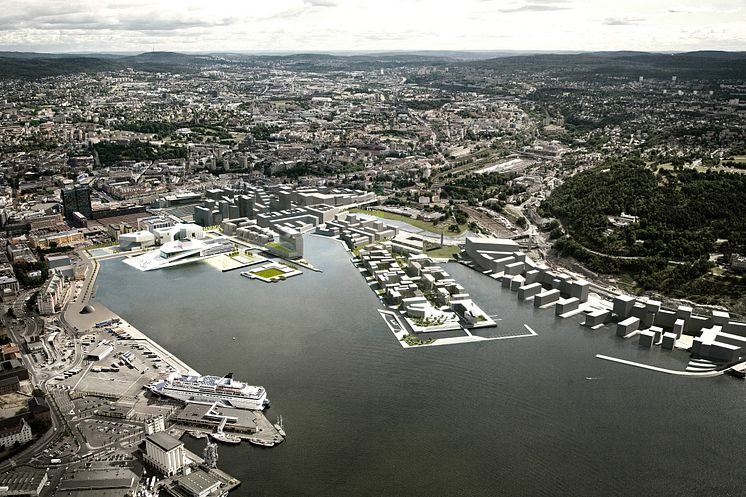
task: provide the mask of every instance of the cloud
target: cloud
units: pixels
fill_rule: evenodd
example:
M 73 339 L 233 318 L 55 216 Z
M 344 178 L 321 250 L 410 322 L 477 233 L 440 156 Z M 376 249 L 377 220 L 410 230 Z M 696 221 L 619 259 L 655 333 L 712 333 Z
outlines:
M 458 0 L 458 8 L 443 0 L 274 0 L 270 2 L 235 0 L 0 0 L 0 50 L 73 51 L 132 51 L 152 49 L 211 51 L 228 50 L 335 50 L 339 49 L 384 50 L 436 49 L 591 50 L 631 49 L 650 50 L 720 49 L 743 50 L 746 45 L 746 17 L 734 13 L 744 13 L 744 0 L 669 0 L 658 2 L 631 0 L 625 3 L 595 0 Z M 632 30 L 640 36 L 629 37 Z
M 540 12 L 551 11 L 566 10 L 570 7 L 563 5 L 567 2 L 559 1 L 549 1 L 535 0 L 530 3 L 525 4 L 515 7 L 498 9 L 499 12 L 506 13 L 531 12 Z
M 51 17 L 43 19 L 34 24 L 36 29 L 60 29 L 71 30 L 75 29 L 96 30 L 131 31 L 162 31 L 166 32 L 197 28 L 225 26 L 233 23 L 230 19 L 218 19 L 214 20 L 202 19 L 169 19 L 153 17 L 135 17 L 120 19 L 104 19 L 93 16 L 82 15 L 71 18 L 67 16 Z
M 527 4 L 536 5 L 549 5 L 554 6 L 560 4 L 566 4 L 570 3 L 570 0 L 530 0 Z M 496 0 L 479 0 L 484 3 L 488 2 L 492 3 Z M 513 9 L 507 8 L 504 10 L 511 10 Z
M 668 13 L 679 14 L 734 14 L 739 12 L 739 9 L 718 9 L 714 7 L 710 6 L 693 6 L 691 7 L 676 7 L 668 9 Z
M 643 18 L 632 17 L 616 18 L 611 17 L 603 20 L 603 25 L 616 26 L 638 25 L 646 20 Z
M 96 17 L 85 15 L 73 17 L 68 16 L 50 17 L 32 22 L 24 21 L 12 23 L 15 29 L 55 30 L 118 31 L 162 31 L 167 32 L 198 28 L 206 28 L 231 25 L 232 20 L 226 19 L 209 20 L 203 19 L 167 19 L 140 17 L 136 17 L 125 19 L 112 19 L 104 20 Z M 7 25 L 5 20 L 0 20 L 0 26 Z
M 367 31 L 355 34 L 356 38 L 358 39 L 374 41 L 402 41 L 410 39 L 413 37 L 434 36 L 438 34 L 434 32 L 423 32 L 410 29 L 408 30 L 393 32 L 377 32 Z
M 335 0 L 303 0 L 302 4 L 281 10 L 272 14 L 260 17 L 261 20 L 290 19 L 298 18 L 308 13 L 331 7 L 337 7 L 338 5 Z
M 183 10 L 171 11 L 134 2 L 122 2 L 109 6 L 104 2 L 97 8 L 80 1 L 71 1 L 64 6 L 52 4 L 49 8 L 35 0 L 28 0 L 28 8 L 11 5 L 0 17 L 0 29 L 11 31 L 31 30 L 94 31 L 123 31 L 140 32 L 161 31 L 166 32 L 202 28 L 225 26 L 236 22 L 229 16 L 218 17 L 214 12 L 206 16 L 204 11 L 192 12 Z

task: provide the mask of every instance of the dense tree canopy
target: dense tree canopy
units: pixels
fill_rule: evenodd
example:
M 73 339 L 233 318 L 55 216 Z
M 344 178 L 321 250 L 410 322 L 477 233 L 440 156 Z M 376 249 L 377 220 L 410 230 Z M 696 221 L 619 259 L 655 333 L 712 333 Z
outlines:
M 445 177 L 449 180 L 443 188 L 445 196 L 452 199 L 483 201 L 493 197 L 502 196 L 503 201 L 506 196 L 526 191 L 524 187 L 519 185 L 515 185 L 511 186 L 510 182 L 516 176 L 495 172 L 482 174 L 474 173 L 459 177 L 454 177 L 454 173 L 448 173 Z
M 134 160 L 139 161 L 165 159 L 186 158 L 187 154 L 186 148 L 166 145 L 155 146 L 145 142 L 137 141 L 132 141 L 127 143 L 109 142 L 100 142 L 92 145 L 93 150 L 97 153 L 101 164 L 105 166 L 110 166 L 122 160 Z
M 626 162 L 610 164 L 577 174 L 553 192 L 542 207 L 561 221 L 570 236 L 558 239 L 554 246 L 560 253 L 580 260 L 591 270 L 602 273 L 628 275 L 637 290 L 653 290 L 673 297 L 689 299 L 699 303 L 724 305 L 739 313 L 746 313 L 746 281 L 738 275 L 712 273 L 715 264 L 709 261 L 710 253 L 724 253 L 727 259 L 731 252 L 746 253 L 746 175 L 688 169 L 676 172 L 663 171 L 657 174 L 643 164 Z M 639 217 L 638 221 L 625 226 L 614 225 L 608 217 L 618 216 L 623 212 Z M 587 249 L 602 253 L 591 253 Z
M 707 257 L 709 253 L 719 251 L 726 253 L 746 252 L 746 175 L 717 172 L 699 172 L 689 169 L 676 172 L 662 171 L 658 175 L 643 164 L 619 163 L 601 167 L 578 174 L 556 189 L 543 207 L 559 219 L 577 241 L 588 248 L 612 255 L 655 256 L 677 260 L 692 260 Z M 611 223 L 608 216 L 619 216 L 622 212 L 639 217 L 639 222 L 621 227 Z M 727 241 L 716 247 L 718 239 Z

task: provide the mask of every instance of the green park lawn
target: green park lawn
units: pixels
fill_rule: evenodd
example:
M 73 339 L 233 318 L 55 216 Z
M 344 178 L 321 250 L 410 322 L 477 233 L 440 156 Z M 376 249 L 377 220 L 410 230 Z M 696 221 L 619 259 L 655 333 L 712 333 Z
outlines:
M 426 255 L 437 258 L 453 258 L 460 250 L 458 246 L 452 245 L 445 245 L 441 247 L 436 247 L 425 251 Z
M 452 235 L 450 236 L 458 235 L 466 231 L 467 226 L 465 224 L 459 225 L 459 232 L 448 231 L 448 227 L 453 223 L 449 220 L 436 224 L 428 221 L 424 221 L 397 214 L 379 210 L 351 209 L 350 213 L 360 213 L 367 214 L 386 219 L 404 222 L 417 228 L 439 234 Z
M 284 275 L 284 272 L 279 270 L 275 268 L 270 268 L 259 271 L 251 273 L 261 278 L 270 279 L 275 277 Z

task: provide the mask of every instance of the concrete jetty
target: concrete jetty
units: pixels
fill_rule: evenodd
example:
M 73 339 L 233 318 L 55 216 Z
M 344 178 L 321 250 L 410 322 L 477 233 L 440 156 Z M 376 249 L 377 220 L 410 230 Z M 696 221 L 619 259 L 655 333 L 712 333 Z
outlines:
M 649 365 L 641 363 L 599 354 L 595 356 L 600 359 L 636 367 L 673 375 L 694 377 L 709 378 L 724 375 L 723 371 L 692 372 L 690 371 L 678 371 Z

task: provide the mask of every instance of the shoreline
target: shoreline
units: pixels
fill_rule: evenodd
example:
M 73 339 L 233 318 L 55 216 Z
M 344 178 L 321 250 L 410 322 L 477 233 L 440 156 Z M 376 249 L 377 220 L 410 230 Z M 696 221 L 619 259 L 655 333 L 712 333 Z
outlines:
M 64 312 L 64 321 L 70 326 L 74 327 L 76 335 L 84 334 L 94 327 L 95 323 L 112 319 L 120 319 L 120 325 L 129 335 L 132 341 L 146 341 L 153 349 L 161 354 L 163 358 L 168 360 L 177 370 L 182 370 L 188 374 L 199 374 L 198 372 L 163 346 L 137 328 L 113 311 L 101 303 L 89 304 L 90 300 L 86 298 L 84 302 L 69 303 Z M 87 314 L 82 314 L 81 311 L 86 305 L 91 305 L 95 308 L 94 312 Z
M 153 352 L 159 355 L 162 360 L 177 372 L 185 374 L 202 376 L 200 373 L 156 341 L 140 330 L 102 303 L 90 304 L 90 293 L 80 300 L 68 303 L 60 315 L 60 320 L 69 328 L 73 328 L 77 340 L 82 335 L 101 332 L 95 327 L 96 323 L 118 318 L 119 322 L 115 328 L 128 338 L 113 337 L 110 339 L 118 342 L 143 343 Z M 239 438 L 243 441 L 261 440 L 265 442 L 271 442 L 276 445 L 284 441 L 285 437 L 278 437 L 274 426 L 263 411 L 245 410 L 254 416 L 256 427 L 260 428 L 257 433 L 247 434 L 240 434 Z M 98 274 L 98 264 L 95 271 L 90 274 L 86 280 L 89 287 L 93 288 Z M 93 311 L 88 313 L 80 312 L 88 305 L 93 306 Z M 181 427 L 177 421 L 172 427 Z M 186 407 L 191 403 L 185 403 Z

